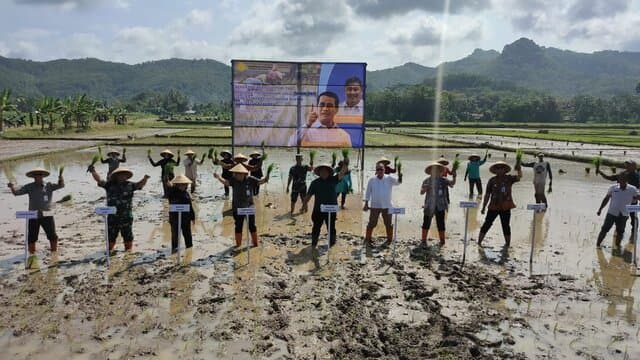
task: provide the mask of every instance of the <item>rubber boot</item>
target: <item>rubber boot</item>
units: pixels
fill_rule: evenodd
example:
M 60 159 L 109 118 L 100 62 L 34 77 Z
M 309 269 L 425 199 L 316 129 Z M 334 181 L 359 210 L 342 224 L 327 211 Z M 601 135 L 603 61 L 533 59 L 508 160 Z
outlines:
M 505 247 L 509 247 L 510 245 L 510 241 L 511 237 L 510 235 L 508 236 L 505 235 Z
M 445 232 L 444 230 L 442 231 L 438 231 L 440 243 L 440 246 L 444 246 L 445 242 Z
M 235 233 L 235 236 L 236 248 L 240 248 L 242 245 L 242 240 L 243 234 L 241 233 Z
M 371 244 L 372 239 L 372 235 L 373 229 L 371 229 L 367 228 L 366 230 L 365 239 L 364 237 L 364 242 L 366 246 L 370 246 Z
M 50 243 L 51 252 L 55 252 L 57 251 L 57 247 L 58 239 L 54 240 L 51 240 Z
M 29 254 L 35 254 L 36 250 L 36 243 L 34 242 L 30 243 L 28 243 L 28 250 Z
M 481 245 L 483 240 L 484 240 L 486 233 L 479 232 L 481 233 L 479 233 L 478 242 L 478 246 L 480 246 Z
M 250 233 L 253 247 L 257 247 L 258 245 L 258 236 L 257 232 L 252 232 Z

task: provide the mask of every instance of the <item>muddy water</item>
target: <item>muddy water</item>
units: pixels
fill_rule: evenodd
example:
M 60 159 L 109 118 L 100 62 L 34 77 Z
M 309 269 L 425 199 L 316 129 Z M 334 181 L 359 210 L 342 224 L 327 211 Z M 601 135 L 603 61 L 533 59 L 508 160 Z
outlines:
M 348 241 L 345 233 L 362 234 L 367 215 L 361 211 L 360 187 L 373 175 L 373 164 L 381 155 L 402 157 L 405 183 L 394 189 L 394 204 L 408 209 L 398 220 L 397 261 L 411 268 L 422 220 L 420 189 L 426 161 L 444 155 L 450 159 L 459 151 L 464 158 L 469 150 L 420 150 L 368 151 L 364 171 L 353 168 L 354 194 L 348 197 L 347 209 L 338 215 L 339 245 L 329 253 L 329 267 L 324 247 L 316 258 L 308 247 L 310 227 L 309 214 L 289 216 L 289 199 L 284 193 L 287 171 L 294 153 L 275 149 L 268 160 L 278 165 L 257 201 L 259 232 L 271 240 L 248 253 L 231 254 L 233 219 L 224 215 L 231 203 L 223 198 L 222 186 L 213 179 L 212 172 L 221 170 L 208 163 L 200 167 L 198 191 L 194 201 L 198 215 L 195 230 L 193 251 L 177 257 L 169 255 L 170 238 L 166 205 L 160 198 L 159 169 L 149 166 L 144 149 L 130 148 L 128 165 L 134 172 L 134 181 L 146 174 L 153 176 L 146 188 L 135 194 L 135 253 L 115 255 L 108 271 L 104 262 L 103 221 L 92 210 L 104 203 L 104 193 L 84 171 L 95 149 L 3 164 L 0 183 L 25 181 L 24 173 L 33 166 L 43 166 L 54 172 L 64 163 L 66 187 L 53 195 L 55 200 L 72 193 L 72 202 L 58 205 L 55 212 L 61 242 L 58 258 L 53 260 L 46 250 L 48 245 L 42 233 L 38 242 L 39 270 L 27 276 L 22 268 L 24 223 L 12 218 L 15 211 L 25 208 L 28 199 L 9 195 L 7 190 L 0 192 L 0 200 L 5 205 L 0 222 L 0 269 L 5 279 L 2 303 L 10 307 L 0 338 L 2 345 L 14 358 L 63 357 L 71 355 L 78 358 L 144 356 L 171 358 L 178 356 L 201 357 L 212 354 L 228 358 L 250 358 L 267 352 L 272 359 L 296 350 L 298 356 L 330 356 L 324 349 L 296 347 L 296 341 L 270 337 L 272 321 L 270 306 L 264 295 L 275 296 L 267 285 L 282 278 L 297 285 L 299 301 L 306 304 L 313 300 L 317 284 L 308 279 L 337 279 L 335 283 L 323 285 L 330 294 L 347 294 L 351 278 L 344 278 L 344 265 L 365 263 L 373 271 L 380 272 L 380 260 L 392 252 L 363 251 L 358 237 Z M 584 165 L 554 160 L 554 192 L 548 196 L 551 209 L 532 220 L 534 214 L 524 209 L 533 200 L 532 169 L 525 169 L 522 182 L 514 186 L 514 198 L 518 206 L 512 214 L 512 247 L 505 253 L 499 223 L 495 223 L 481 249 L 474 241 L 483 219 L 478 210 L 470 210 L 467 262 L 501 278 L 514 292 L 486 304 L 503 319 L 475 335 L 488 344 L 506 332 L 514 336 L 507 346 L 528 356 L 622 358 L 640 351 L 636 321 L 640 308 L 634 299 L 640 295 L 626 240 L 622 251 L 613 250 L 610 236 L 602 250 L 595 250 L 595 239 L 603 218 L 594 214 L 610 183 L 584 173 Z M 445 261 L 461 259 L 465 213 L 454 205 L 467 198 L 468 185 L 460 181 L 451 192 L 452 207 L 447 220 L 447 243 L 441 252 Z M 321 326 L 330 310 L 324 302 L 310 309 L 289 309 L 288 320 L 292 329 L 314 329 Z M 442 291 L 434 296 L 443 306 L 442 315 L 461 322 L 473 320 L 467 303 Z M 406 308 L 409 301 L 392 303 L 387 310 L 393 320 L 418 323 L 429 318 L 424 312 Z M 381 273 L 377 280 L 386 285 L 381 291 L 398 296 L 397 280 Z M 532 222 L 535 226 L 533 277 L 528 278 Z M 484 184 L 489 179 L 488 166 L 481 168 Z M 318 163 L 330 160 L 329 152 L 319 154 Z M 378 226 L 376 243 L 383 242 L 383 228 Z M 448 283 L 425 276 L 429 284 Z

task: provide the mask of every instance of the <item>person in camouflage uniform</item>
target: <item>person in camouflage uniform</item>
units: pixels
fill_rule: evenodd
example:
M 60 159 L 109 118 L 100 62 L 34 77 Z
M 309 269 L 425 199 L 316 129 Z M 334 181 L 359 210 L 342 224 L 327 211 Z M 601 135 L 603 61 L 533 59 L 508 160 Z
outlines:
M 89 169 L 98 186 L 105 189 L 107 194 L 107 206 L 111 206 L 116 207 L 116 214 L 108 215 L 108 231 L 109 251 L 113 251 L 118 234 L 120 233 L 124 241 L 125 250 L 132 250 L 133 236 L 132 225 L 133 221 L 132 206 L 133 192 L 140 190 L 145 186 L 149 176 L 145 175 L 143 179 L 136 183 L 128 181 L 133 175 L 131 171 L 125 168 L 121 167 L 113 171 L 107 181 L 102 180 L 92 165 Z

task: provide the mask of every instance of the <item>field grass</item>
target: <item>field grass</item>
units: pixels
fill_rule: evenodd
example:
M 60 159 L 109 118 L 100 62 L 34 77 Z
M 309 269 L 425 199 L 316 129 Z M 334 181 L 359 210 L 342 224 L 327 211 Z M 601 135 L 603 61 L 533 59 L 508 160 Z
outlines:
M 374 147 L 377 146 L 402 147 L 444 147 L 451 146 L 460 147 L 460 145 L 437 140 L 391 133 L 367 130 L 365 134 L 365 145 Z
M 187 137 L 210 138 L 230 138 L 232 134 L 231 128 L 217 127 L 207 127 L 209 128 L 197 129 L 193 129 L 181 132 L 170 136 L 173 137 Z
M 231 146 L 231 137 L 224 138 L 188 137 L 150 137 L 138 138 L 134 140 L 119 142 L 116 144 L 124 146 L 143 146 L 141 145 L 150 146 L 223 146 Z

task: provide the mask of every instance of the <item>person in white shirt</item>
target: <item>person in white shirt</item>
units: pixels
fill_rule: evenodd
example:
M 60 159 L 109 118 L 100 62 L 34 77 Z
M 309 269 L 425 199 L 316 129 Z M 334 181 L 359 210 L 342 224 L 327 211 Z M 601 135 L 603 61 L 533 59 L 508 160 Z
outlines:
M 347 79 L 345 83 L 345 101 L 340 104 L 340 111 L 341 115 L 356 115 L 363 116 L 364 102 L 362 98 L 362 84 L 361 80 L 357 77 L 352 77 Z
M 365 244 L 370 246 L 373 229 L 377 226 L 378 219 L 381 214 L 386 230 L 387 238 L 385 245 L 389 245 L 393 240 L 393 228 L 391 222 L 391 216 L 388 209 L 392 207 L 391 200 L 393 187 L 402 183 L 402 173 L 398 171 L 398 178 L 389 175 L 385 175 L 385 169 L 383 164 L 377 163 L 375 177 L 371 178 L 367 185 L 365 196 L 365 203 L 363 209 L 365 211 L 370 211 L 369 221 L 366 229 Z
M 552 191 L 552 173 L 551 168 L 549 162 L 544 161 L 544 153 L 537 153 L 538 162 L 522 163 L 522 166 L 527 167 L 533 168 L 534 172 L 533 185 L 534 183 L 534 194 L 536 203 L 544 203 L 547 208 L 548 204 L 545 194 L 545 187 L 547 176 L 549 177 L 549 185 L 548 192 L 551 193 Z
M 299 140 L 302 147 L 335 147 L 348 148 L 352 147 L 351 137 L 346 131 L 338 127 L 334 119 L 338 111 L 339 98 L 334 92 L 327 91 L 320 94 L 317 98 L 317 111 L 313 104 L 305 125 L 289 138 L 288 146 L 297 146 Z
M 603 208 L 610 202 L 604 223 L 598 236 L 596 247 L 599 247 L 610 229 L 615 223 L 616 229 L 615 245 L 619 248 L 624 233 L 627 220 L 629 216 L 626 206 L 631 204 L 640 199 L 640 193 L 636 187 L 627 183 L 627 178 L 626 174 L 621 174 L 618 178 L 618 184 L 610 187 L 596 215 L 600 216 Z

